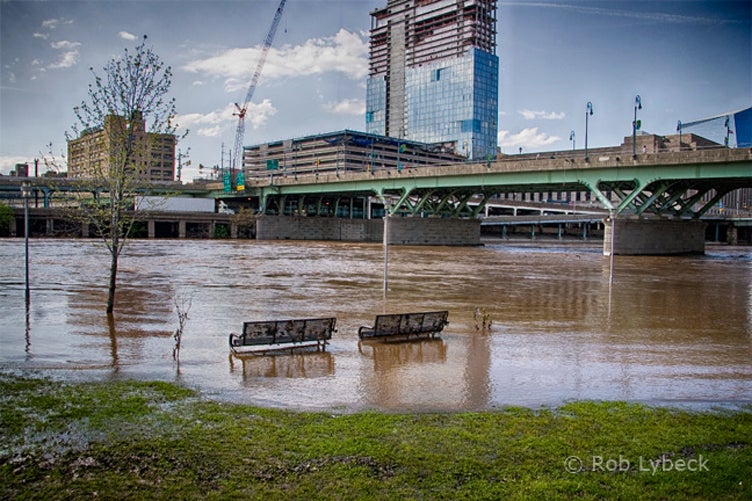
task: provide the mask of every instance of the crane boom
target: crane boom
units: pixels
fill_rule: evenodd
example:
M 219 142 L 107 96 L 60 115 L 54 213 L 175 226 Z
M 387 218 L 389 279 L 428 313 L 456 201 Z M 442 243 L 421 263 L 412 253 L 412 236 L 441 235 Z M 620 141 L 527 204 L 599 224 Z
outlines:
M 281 0 L 274 16 L 271 26 L 264 42 L 260 56 L 253 74 L 242 106 L 235 102 L 236 111 L 234 115 L 238 116 L 238 120 L 232 160 L 234 166 L 238 166 L 238 159 L 241 159 L 240 164 L 242 170 L 242 144 L 244 139 L 245 123 L 245 117 L 247 109 L 259 80 L 270 48 L 274 39 L 282 15 L 286 0 Z

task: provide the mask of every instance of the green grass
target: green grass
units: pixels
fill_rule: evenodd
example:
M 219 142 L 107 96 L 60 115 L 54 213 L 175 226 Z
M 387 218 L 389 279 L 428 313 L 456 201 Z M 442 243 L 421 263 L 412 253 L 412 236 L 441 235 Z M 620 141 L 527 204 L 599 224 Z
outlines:
M 516 408 L 485 412 L 398 414 L 367 412 L 340 414 L 283 411 L 208 401 L 189 390 L 171 384 L 133 382 L 65 384 L 43 379 L 0 374 L 0 499 L 243 499 L 676 499 L 752 499 L 752 410 L 692 412 L 622 403 L 578 402 L 547 411 Z

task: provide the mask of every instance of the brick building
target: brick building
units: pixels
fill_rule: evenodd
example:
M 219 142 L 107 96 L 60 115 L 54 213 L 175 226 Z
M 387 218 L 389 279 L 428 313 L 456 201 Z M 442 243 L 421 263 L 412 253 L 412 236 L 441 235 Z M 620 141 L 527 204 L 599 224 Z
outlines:
M 68 142 L 68 177 L 81 178 L 105 176 L 111 162 L 122 154 L 122 145 L 126 142 L 125 138 L 130 134 L 134 137 L 130 164 L 142 179 L 152 181 L 173 181 L 175 177 L 175 158 L 176 137 L 172 134 L 151 133 L 146 131 L 145 121 L 139 112 L 129 120 L 122 116 L 110 115 L 105 118 L 104 126 L 83 131 L 79 137 Z

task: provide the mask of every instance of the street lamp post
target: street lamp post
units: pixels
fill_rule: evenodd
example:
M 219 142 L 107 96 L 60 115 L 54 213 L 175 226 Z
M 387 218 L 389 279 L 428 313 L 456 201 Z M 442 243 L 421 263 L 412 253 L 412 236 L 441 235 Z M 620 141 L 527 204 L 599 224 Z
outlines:
M 574 152 L 576 148 L 575 133 L 575 132 L 573 129 L 570 133 L 569 140 L 572 141 L 572 151 Z
M 730 120 L 729 116 L 726 116 L 724 126 L 726 130 L 725 141 L 724 145 L 728 148 L 730 144 L 730 135 L 732 132 L 730 128 Z
M 383 293 L 385 300 L 388 292 L 388 281 L 389 241 L 389 226 L 390 210 L 391 208 L 389 203 L 385 199 L 384 208 L 383 242 L 384 260 L 383 273 L 384 271 L 383 280 Z
M 637 117 L 637 111 L 642 109 L 641 99 L 640 95 L 636 95 L 635 100 L 634 112 L 634 116 L 632 124 L 633 132 L 633 158 L 636 157 L 636 132 L 641 126 L 640 122 L 638 122 Z
M 589 116 L 593 116 L 593 107 L 592 102 L 588 101 L 586 107 L 586 111 L 585 118 L 586 116 L 585 130 L 585 148 L 584 152 L 585 160 L 588 161 L 588 124 Z
M 679 137 L 679 144 L 678 151 L 681 151 L 682 149 L 682 123 L 683 122 L 679 121 L 677 123 L 677 130 Z
M 29 200 L 32 194 L 32 187 L 30 182 L 24 181 L 21 185 L 21 195 L 24 201 L 24 227 L 25 249 L 25 297 L 28 301 L 30 297 L 29 278 Z

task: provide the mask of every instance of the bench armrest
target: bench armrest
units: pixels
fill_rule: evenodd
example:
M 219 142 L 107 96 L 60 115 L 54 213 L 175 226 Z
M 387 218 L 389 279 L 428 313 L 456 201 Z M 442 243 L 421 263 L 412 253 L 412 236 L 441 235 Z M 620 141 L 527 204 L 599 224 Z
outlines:
M 375 327 L 363 326 L 361 326 L 358 331 L 358 334 L 359 338 L 363 338 L 364 331 L 365 332 L 373 332 L 375 329 Z
M 242 341 L 241 336 L 236 333 L 232 332 L 234 333 L 230 333 L 229 340 L 229 344 L 231 348 L 235 347 L 240 346 L 242 345 Z

